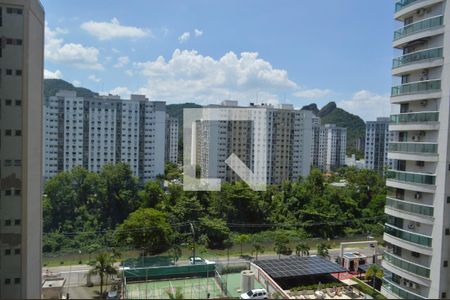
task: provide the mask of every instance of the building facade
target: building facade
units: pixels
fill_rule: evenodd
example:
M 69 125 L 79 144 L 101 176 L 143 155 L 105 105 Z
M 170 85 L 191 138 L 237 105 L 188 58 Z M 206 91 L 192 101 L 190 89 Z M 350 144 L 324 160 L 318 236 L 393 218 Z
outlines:
M 166 130 L 166 119 L 165 102 L 150 101 L 142 95 L 131 95 L 131 99 L 124 100 L 117 96 L 98 96 L 91 98 L 78 97 L 74 91 L 60 91 L 55 95 L 45 99 L 44 112 L 45 121 L 44 126 L 44 176 L 48 179 L 63 171 L 67 171 L 76 166 L 81 166 L 93 172 L 99 172 L 104 164 L 123 162 L 129 165 L 134 175 L 143 180 L 153 179 L 158 175 L 164 173 Z
M 393 161 L 389 159 L 387 154 L 390 140 L 393 133 L 389 133 L 389 128 L 390 118 L 377 118 L 377 121 L 369 121 L 366 123 L 365 146 L 365 168 L 378 171 L 379 173 L 384 172 L 386 168 L 392 168 L 393 164 Z
M 174 118 L 170 118 L 169 115 L 166 115 L 166 135 L 165 156 L 165 160 L 172 163 L 177 164 L 178 162 L 178 156 L 179 150 L 178 152 L 179 130 L 179 124 L 178 119 Z
M 383 267 L 388 271 L 383 280 L 382 292 L 390 298 L 450 298 L 450 272 L 449 268 L 450 252 L 450 180 L 449 176 L 450 164 L 449 142 L 450 86 L 450 34 L 447 24 L 450 19 L 450 6 L 448 1 L 441 0 L 397 1 L 395 8 L 395 16 L 400 28 L 394 32 L 393 46 L 399 54 L 393 61 L 392 75 L 397 82 L 392 88 L 391 103 L 400 107 L 400 113 L 391 115 L 390 131 L 395 135 L 389 146 L 388 158 L 396 160 L 387 177 L 388 194 L 385 210 L 387 216 L 384 237 L 387 248 L 384 253 Z
M 312 135 L 311 158 L 312 166 L 316 167 L 323 171 L 334 171 L 341 167 L 345 166 L 346 156 L 347 134 L 347 129 L 345 128 L 338 127 L 334 124 L 330 124 L 320 125 L 320 121 L 316 119 L 312 127 L 313 134 Z
M 266 174 L 256 174 L 256 176 L 265 177 L 268 184 L 279 184 L 286 180 L 295 180 L 302 176 L 307 176 L 310 170 L 311 160 L 310 152 L 312 137 L 312 112 L 304 110 L 295 110 L 292 105 L 282 105 L 278 107 L 264 104 L 258 105 L 251 104 L 248 108 L 252 109 L 255 118 L 262 117 L 266 119 L 267 130 L 264 144 L 254 139 L 254 130 L 252 121 L 197 121 L 196 156 L 197 165 L 201 166 L 202 178 L 219 178 L 228 182 L 240 180 L 239 176 L 226 165 L 225 160 L 233 153 L 237 155 L 242 162 L 252 170 L 255 164 L 254 151 L 258 152 L 262 151 L 267 154 L 267 169 Z M 207 108 L 231 107 L 245 109 L 245 107 L 238 106 L 237 101 L 225 101 L 220 105 L 211 105 Z
M 42 191 L 42 104 L 43 82 L 44 30 L 44 10 L 37 0 L 0 0 L 0 151 L 0 299 L 41 298 L 41 273 L 42 207 L 41 203 Z

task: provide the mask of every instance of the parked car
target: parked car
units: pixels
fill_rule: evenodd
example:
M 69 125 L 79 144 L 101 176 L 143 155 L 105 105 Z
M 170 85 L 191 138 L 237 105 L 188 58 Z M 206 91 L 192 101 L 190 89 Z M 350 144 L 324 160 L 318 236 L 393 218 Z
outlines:
M 195 264 L 203 264 L 206 262 L 200 257 L 195 257 Z M 190 257 L 189 260 L 190 264 L 194 264 L 194 257 Z
M 266 299 L 268 298 L 267 291 L 264 289 L 254 289 L 252 290 L 251 290 L 246 293 L 241 294 L 240 299 Z

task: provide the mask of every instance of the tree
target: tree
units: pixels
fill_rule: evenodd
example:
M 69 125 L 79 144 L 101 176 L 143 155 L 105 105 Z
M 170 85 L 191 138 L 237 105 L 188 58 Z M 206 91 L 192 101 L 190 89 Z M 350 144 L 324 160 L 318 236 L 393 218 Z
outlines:
M 375 290 L 375 279 L 376 277 L 381 278 L 384 276 L 384 271 L 379 265 L 375 264 L 371 264 L 368 268 L 365 275 L 366 280 L 368 280 L 372 279 L 372 286 Z
M 116 231 L 116 240 L 121 245 L 130 245 L 138 249 L 143 249 L 145 255 L 152 255 L 164 252 L 170 248 L 173 232 L 172 228 L 168 222 L 166 214 L 151 208 L 141 208 L 130 214 L 128 218 L 120 225 L 118 227 Z
M 173 244 L 171 249 L 169 253 L 173 260 L 175 264 L 176 264 L 180 257 L 181 257 L 182 253 L 181 245 L 179 244 Z
M 230 229 L 226 225 L 225 221 L 217 218 L 212 218 L 204 217 L 199 219 L 200 222 L 199 227 L 199 233 L 204 234 L 208 237 L 208 241 L 206 245 L 209 249 L 225 249 L 224 241 L 230 238 Z
M 106 252 L 101 252 L 96 256 L 95 261 L 89 263 L 92 268 L 88 274 L 91 275 L 99 275 L 100 279 L 100 295 L 103 296 L 103 285 L 105 281 L 105 276 L 107 284 L 107 277 L 118 273 L 117 269 L 114 266 L 115 259 L 114 256 Z
M 260 241 L 257 239 L 253 239 L 252 242 L 252 255 L 255 254 L 255 259 L 258 260 L 258 253 L 262 254 L 263 252 L 264 254 L 264 248 Z
M 328 245 L 324 243 L 319 243 L 317 247 L 317 255 L 324 257 L 330 258 L 329 253 L 329 251 L 328 250 L 332 248 Z
M 230 251 L 230 250 L 233 246 L 234 244 L 232 239 L 230 238 L 229 238 L 224 241 L 224 246 L 227 250 L 227 263 L 229 263 Z
M 290 247 L 289 246 L 289 239 L 286 235 L 278 233 L 277 232 L 275 239 L 275 245 L 274 250 L 278 255 L 280 259 L 281 257 L 281 255 L 291 255 L 292 253 L 292 251 Z
M 242 258 L 243 254 L 243 244 L 248 242 L 250 238 L 250 236 L 246 234 L 241 234 L 235 237 L 235 242 L 240 244 L 240 255 Z
M 299 256 L 308 256 L 309 254 L 310 248 L 307 244 L 303 243 L 298 243 L 296 247 L 296 255 Z
M 164 191 L 161 186 L 161 182 L 157 180 L 150 180 L 145 183 L 144 189 L 139 192 L 139 198 L 140 196 L 142 202 L 142 206 L 148 208 L 155 208 L 159 203 L 163 202 L 166 196 Z

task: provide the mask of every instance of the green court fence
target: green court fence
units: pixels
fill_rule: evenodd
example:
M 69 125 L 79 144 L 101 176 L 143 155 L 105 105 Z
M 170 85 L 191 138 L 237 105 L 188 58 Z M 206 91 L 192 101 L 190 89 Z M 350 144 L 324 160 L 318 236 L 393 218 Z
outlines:
M 206 264 L 184 265 L 177 265 L 150 267 L 127 267 L 124 263 L 124 277 L 126 277 L 128 282 L 130 281 L 143 280 L 155 279 L 168 278 L 188 277 L 201 276 L 214 275 L 216 268 L 216 264 Z

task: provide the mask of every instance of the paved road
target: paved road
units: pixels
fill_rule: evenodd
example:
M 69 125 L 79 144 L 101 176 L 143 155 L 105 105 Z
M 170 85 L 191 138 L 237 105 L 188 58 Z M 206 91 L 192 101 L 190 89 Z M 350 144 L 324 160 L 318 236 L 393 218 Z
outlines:
M 81 286 L 86 284 L 86 276 L 91 267 L 87 265 L 64 265 L 66 266 L 47 267 L 43 268 L 43 274 L 56 274 L 65 278 L 66 280 L 66 287 L 72 287 Z M 373 256 L 373 248 L 350 248 L 345 251 L 357 251 L 368 256 Z M 230 256 L 229 261 L 230 264 L 244 263 L 249 261 L 248 259 L 237 256 Z M 215 258 L 213 257 L 208 257 L 209 260 L 213 260 L 217 262 L 217 263 L 226 264 L 228 261 L 227 257 L 221 257 L 223 256 Z M 330 259 L 334 261 L 339 254 L 340 249 L 329 249 Z M 272 254 L 264 254 L 258 255 L 258 259 L 275 259 L 279 257 L 275 254 L 271 253 Z M 178 264 L 187 264 L 189 260 L 183 259 L 178 261 Z M 312 255 L 316 254 L 315 249 L 309 252 Z M 379 249 L 379 254 L 382 254 L 382 249 Z M 119 266 L 118 262 L 116 265 Z

